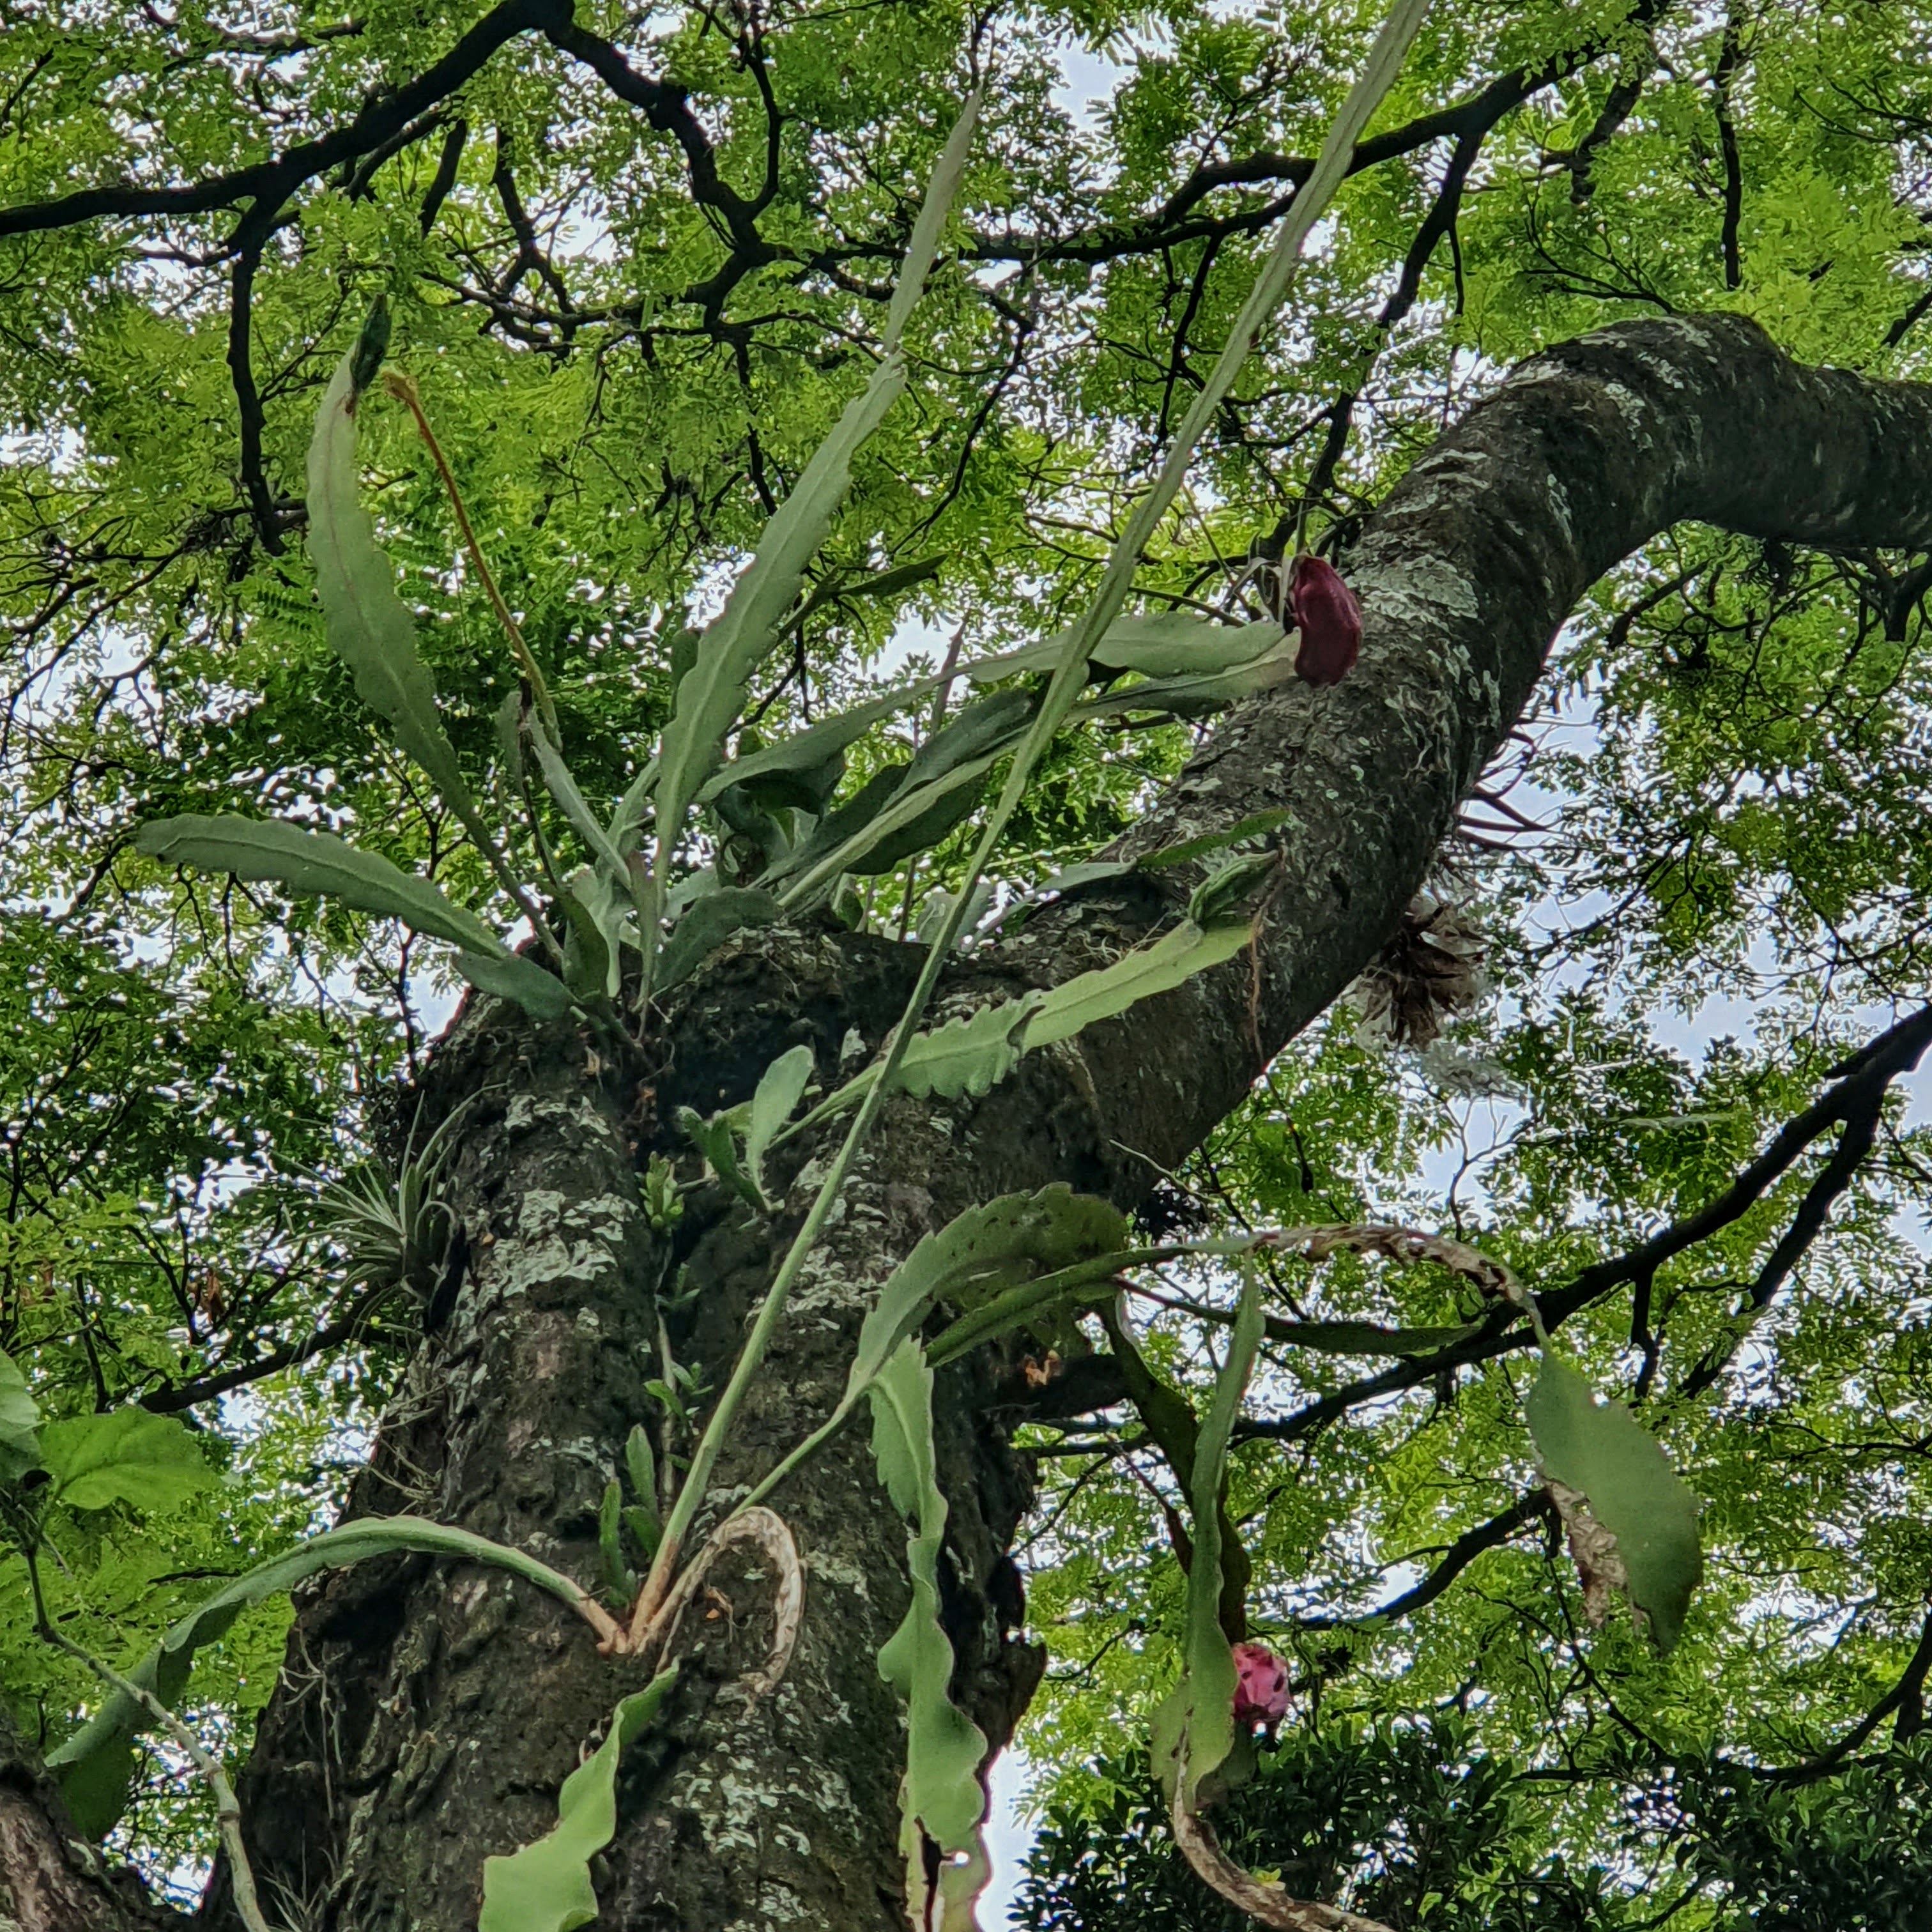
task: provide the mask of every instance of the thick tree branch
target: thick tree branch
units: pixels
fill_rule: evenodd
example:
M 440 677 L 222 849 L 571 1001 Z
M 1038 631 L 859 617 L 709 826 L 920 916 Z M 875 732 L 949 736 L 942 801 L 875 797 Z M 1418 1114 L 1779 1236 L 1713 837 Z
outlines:
M 469 130 L 468 121 L 459 116 L 448 128 L 439 158 L 437 167 L 424 196 L 418 215 L 419 231 L 426 237 L 431 232 L 444 201 L 455 185 Z
M 1742 284 L 1740 237 L 1742 202 L 1742 176 L 1736 129 L 1731 108 L 1731 88 L 1742 59 L 1741 11 L 1735 0 L 1729 10 L 1719 57 L 1712 74 L 1720 148 L 1724 170 L 1724 208 L 1720 236 L 1726 287 L 1735 290 Z
M 1532 358 L 1414 466 L 1342 563 L 1364 605 L 1366 640 L 1356 671 L 1332 692 L 1286 686 L 1231 712 L 1164 800 L 1117 848 L 1124 855 L 1151 850 L 1274 808 L 1291 816 L 1258 953 L 1164 997 L 1159 1025 L 1140 1019 L 1108 1031 L 1108 1051 L 1088 1053 L 1099 1114 L 1125 1145 L 1168 1167 L 1238 1101 L 1264 1060 L 1326 1006 L 1394 929 L 1454 813 L 1535 688 L 1550 640 L 1592 582 L 1665 528 L 1694 518 L 1744 534 L 1831 546 L 1923 548 L 1932 535 L 1932 391 L 1792 364 L 1754 322 L 1730 316 L 1625 322 Z M 1068 897 L 1022 926 L 1000 950 L 1012 968 L 1055 979 L 1103 935 L 1145 931 L 1178 913 L 1202 871 L 1180 866 L 1150 874 L 1126 894 L 1102 886 Z M 1108 1160 L 1113 1185 L 1135 1196 L 1152 1174 L 1132 1154 Z M 989 1120 L 1009 1104 L 997 1090 L 981 1108 Z
M 567 23 L 569 0 L 505 0 L 468 31 L 451 51 L 418 77 L 370 104 L 346 126 L 294 147 L 276 158 L 196 182 L 161 188 L 126 182 L 86 189 L 49 200 L 0 210 L 0 236 L 55 230 L 104 218 L 190 215 L 252 202 L 256 211 L 279 208 L 304 182 L 332 168 L 359 160 L 400 134 L 421 116 L 470 80 L 506 43 L 527 31 Z
M 241 479 L 259 539 L 270 555 L 280 555 L 284 550 L 279 516 L 264 466 L 262 444 L 265 416 L 253 372 L 251 344 L 253 286 L 261 254 L 259 245 L 244 248 L 236 256 L 232 267 L 227 358 L 239 416 Z

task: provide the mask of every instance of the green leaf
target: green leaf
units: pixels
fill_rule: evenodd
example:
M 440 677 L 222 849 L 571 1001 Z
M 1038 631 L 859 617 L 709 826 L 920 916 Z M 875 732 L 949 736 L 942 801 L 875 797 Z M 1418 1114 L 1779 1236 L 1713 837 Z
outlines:
M 0 1483 L 11 1482 L 40 1463 L 40 1450 L 36 1432 L 41 1418 L 21 1370 L 4 1351 L 0 1351 Z
M 599 1552 L 605 1582 L 614 1598 L 627 1600 L 637 1582 L 624 1558 L 621 1538 L 622 1504 L 621 1486 L 614 1478 L 607 1483 L 601 1498 L 598 1518 Z
M 976 807 L 983 782 L 998 755 L 994 753 L 956 767 L 926 784 L 905 782 L 909 767 L 887 767 L 820 826 L 795 855 L 771 871 L 773 882 L 802 872 L 803 876 L 784 891 L 787 906 L 800 904 L 845 872 L 871 876 L 892 868 L 903 859 L 935 844 Z
M 505 950 L 489 953 L 459 951 L 454 962 L 464 978 L 481 990 L 513 1002 L 538 1020 L 554 1020 L 570 1012 L 573 1003 L 568 988 L 536 960 Z
M 734 785 L 753 785 L 760 780 L 819 771 L 838 758 L 876 724 L 904 709 L 939 682 L 934 676 L 857 706 L 725 764 L 700 790 L 698 802 L 707 802 Z
M 848 1384 L 848 1400 L 855 1397 L 902 1340 L 916 1334 L 934 1307 L 945 1301 L 970 1307 L 1000 1288 L 1040 1274 L 1054 1274 L 1081 1263 L 1116 1254 L 1126 1246 L 1126 1218 L 1109 1203 L 1058 1182 L 1035 1192 L 1010 1194 L 962 1213 L 945 1226 L 924 1237 L 892 1273 L 863 1324 Z
M 586 1597 L 581 1586 L 532 1556 L 464 1530 L 412 1516 L 362 1519 L 310 1538 L 229 1582 L 176 1624 L 126 1676 L 172 1708 L 184 1691 L 196 1649 L 224 1636 L 241 1611 L 325 1569 L 345 1567 L 368 1558 L 406 1551 L 442 1556 L 506 1570 L 575 1608 Z M 131 1742 L 152 1724 L 142 1706 L 117 1691 L 71 1736 L 46 1755 L 45 1762 L 58 1776 L 65 1800 L 79 1828 L 93 1838 L 106 1837 L 124 1810 L 132 1766 Z
M 654 1510 L 635 1504 L 625 1504 L 621 1512 L 622 1522 L 646 1562 L 654 1558 L 663 1538 L 660 1520 Z
M 616 844 L 589 806 L 559 751 L 550 742 L 540 720 L 525 732 L 549 790 L 586 846 L 607 870 L 613 883 L 628 883 L 628 868 Z
M 391 339 L 392 325 L 387 291 L 378 291 L 350 358 L 350 385 L 352 394 L 358 396 L 375 381 Z
M 1136 862 L 1132 869 L 1152 872 L 1181 864 L 1265 834 L 1287 824 L 1298 822 L 1298 814 L 1290 808 L 1270 808 L 1248 815 L 1222 831 L 1206 834 L 1150 852 Z
M 754 1090 L 746 1130 L 746 1160 L 754 1186 L 762 1197 L 766 1195 L 761 1162 L 773 1139 L 796 1108 L 815 1068 L 811 1047 L 801 1043 L 789 1050 L 767 1066 Z
M 1138 1001 L 1178 987 L 1195 974 L 1222 964 L 1246 948 L 1253 937 L 1248 925 L 1225 926 L 1204 931 L 1190 921 L 1184 922 L 1150 945 L 1137 948 L 1107 968 L 1077 976 L 1048 992 L 1025 1023 L 1019 1049 L 1022 1052 L 1072 1035 L 1096 1022 L 1115 1016 Z
M 1141 712 L 1192 716 L 1207 714 L 1293 680 L 1298 634 L 1282 633 L 1273 626 L 1250 627 L 1251 630 L 1267 630 L 1274 640 L 1252 657 L 1216 671 L 1149 678 L 1119 686 L 1084 703 L 1076 715 L 1090 719 Z
M 1526 1415 L 1543 1471 L 1552 1480 L 1582 1494 L 1595 1522 L 1616 1540 L 1606 1582 L 1624 1588 L 1634 1606 L 1644 1615 L 1659 1650 L 1667 1653 L 1675 1646 L 1702 1568 L 1696 1499 L 1677 1477 L 1662 1446 L 1621 1402 L 1598 1403 L 1586 1377 L 1546 1351 L 1538 1378 L 1526 1400 Z
M 908 782 L 929 783 L 971 761 L 1004 750 L 1019 741 L 1038 706 L 1037 693 L 1027 689 L 1011 688 L 998 691 L 967 705 L 916 752 L 908 771 Z
M 900 1064 L 899 1084 L 917 1096 L 984 1094 L 1009 1075 L 1026 1051 L 1072 1036 L 1086 1026 L 1117 1015 L 1136 1002 L 1174 988 L 1197 972 L 1224 962 L 1250 943 L 1252 929 L 1244 926 L 1221 926 L 1208 932 L 1185 921 L 1155 943 L 1134 950 L 1109 967 L 1076 976 L 1054 988 L 981 1008 L 914 1039 Z M 814 1126 L 857 1102 L 877 1076 L 876 1066 L 866 1068 L 812 1110 L 799 1126 Z
M 634 1497 L 638 1504 L 656 1520 L 657 1508 L 656 1462 L 649 1435 L 641 1424 L 634 1424 L 625 1443 L 626 1466 Z
M 527 700 L 522 688 L 512 688 L 494 713 L 494 727 L 502 770 L 513 792 L 520 792 L 524 782 L 524 764 L 523 756 L 524 716 Z
M 966 158 L 980 97 L 975 89 L 951 133 L 930 181 L 888 314 L 885 356 L 862 392 L 848 405 L 785 500 L 767 524 L 752 562 L 734 586 L 718 617 L 705 628 L 692 668 L 678 682 L 672 716 L 662 734 L 656 802 L 659 877 L 668 876 L 670 856 L 689 804 L 718 759 L 724 735 L 742 707 L 748 677 L 768 652 L 846 494 L 853 460 L 896 402 L 906 382 L 899 334 L 917 302 Z
M 190 1432 L 178 1418 L 130 1407 L 46 1424 L 40 1432 L 40 1463 L 52 1478 L 51 1498 L 71 1508 L 92 1510 L 120 1501 L 144 1510 L 166 1510 L 212 1486 L 217 1480 Z
M 1114 1299 L 1119 1291 L 1114 1278 L 1121 1268 L 1145 1257 L 1145 1251 L 1122 1250 L 1064 1268 L 1040 1278 L 988 1293 L 984 1286 L 974 1294 L 958 1298 L 968 1310 L 928 1344 L 928 1358 L 935 1370 L 1013 1329 L 1024 1327 L 1043 1346 L 1064 1350 L 1069 1343 L 1067 1310 L 1082 1304 L 1094 1306 Z
M 428 773 L 446 801 L 467 820 L 475 811 L 454 749 L 442 727 L 433 678 L 417 652 L 415 620 L 397 596 L 393 566 L 375 542 L 374 524 L 359 500 L 353 351 L 339 363 L 321 404 L 308 458 L 308 542 L 329 645 L 352 671 L 358 697 L 392 724 L 404 749 Z
M 1148 678 L 1197 682 L 1254 668 L 1281 652 L 1286 638 L 1281 626 L 1270 621 L 1228 625 L 1185 610 L 1116 616 L 1089 652 L 1088 663 L 1109 671 L 1135 673 Z M 1075 633 L 1072 627 L 998 658 L 976 661 L 968 672 L 999 665 L 1003 676 L 1022 672 L 1051 673 Z
M 703 960 L 741 928 L 770 926 L 783 917 L 779 902 L 768 892 L 748 887 L 724 886 L 694 899 L 671 929 L 660 952 L 656 985 L 661 992 L 688 978 Z
M 702 1155 L 713 1174 L 727 1187 L 760 1212 L 768 1211 L 767 1204 L 739 1163 L 736 1144 L 736 1117 L 742 1118 L 740 1109 L 728 1109 L 706 1118 L 688 1107 L 680 1108 L 676 1118 L 680 1130 Z
M 1260 889 L 1264 880 L 1280 869 L 1280 855 L 1271 850 L 1240 855 L 1219 868 L 1195 889 L 1188 902 L 1188 917 L 1197 926 L 1208 928 L 1224 928 L 1240 918 L 1239 908 Z
M 658 876 L 668 877 L 671 854 L 698 789 L 718 761 L 724 737 L 742 708 L 749 677 L 772 646 L 812 558 L 828 533 L 848 487 L 851 462 L 902 393 L 906 381 L 903 357 L 889 352 L 815 452 L 796 484 L 767 524 L 752 560 L 734 586 L 723 609 L 701 635 L 695 664 L 678 684 L 672 716 L 664 728 L 659 752 L 656 802 Z
M 1046 996 L 1030 992 L 1018 1000 L 980 1008 L 914 1039 L 900 1064 L 899 1084 L 916 1096 L 956 1097 L 963 1094 L 983 1094 L 1008 1076 L 1024 1050 L 1021 1034 Z
M 297 895 L 331 896 L 358 910 L 398 919 L 413 928 L 451 941 L 466 950 L 488 953 L 503 950 L 488 926 L 476 915 L 452 904 L 433 883 L 404 872 L 386 860 L 358 849 L 330 832 L 311 830 L 280 820 L 188 814 L 142 824 L 135 836 L 136 850 L 164 862 L 278 884 Z
M 560 1018 L 572 1004 L 568 988 L 536 962 L 508 950 L 482 920 L 448 901 L 436 886 L 334 836 L 278 821 L 188 814 L 142 825 L 136 834 L 136 849 L 158 861 L 278 884 L 295 894 L 330 896 L 360 910 L 399 919 L 413 929 L 452 941 L 460 948 L 455 963 L 464 978 L 482 989 L 514 1001 L 538 1018 Z
M 889 309 L 883 340 L 888 350 L 898 346 L 905 326 L 920 299 L 965 166 L 982 97 L 982 88 L 976 86 L 969 94 L 936 163 L 914 227 Z
M 1246 926 L 1222 927 L 1207 933 L 1185 922 L 1154 944 L 1132 951 L 1111 967 L 1076 976 L 1058 988 L 983 1007 L 914 1039 L 901 1064 L 900 1083 L 916 1096 L 983 1094 L 1006 1076 L 1028 1049 L 1072 1036 L 1084 1027 L 1120 1012 L 1138 1000 L 1172 988 L 1195 973 L 1226 961 L 1247 944 L 1252 934 Z M 856 1101 L 876 1074 L 868 1067 L 816 1108 L 802 1125 L 812 1125 Z
M 572 990 L 580 994 L 614 998 L 621 985 L 620 944 L 625 922 L 632 909 L 628 898 L 604 872 L 589 866 L 578 868 L 563 884 L 560 902 L 570 927 L 564 967 Z
M 933 1841 L 944 1854 L 978 1851 L 986 1799 L 976 1774 L 987 1751 L 986 1737 L 947 1694 L 956 1657 L 940 1620 L 938 1568 L 948 1505 L 938 1485 L 931 1402 L 932 1374 L 916 1342 L 908 1340 L 895 1351 L 868 1388 L 874 1419 L 872 1447 L 878 1470 L 895 1508 L 913 1524 L 907 1547 L 913 1599 L 899 1627 L 879 1653 L 880 1673 L 908 1702 L 908 1756 L 902 1790 L 902 1842 L 910 1864 L 921 1856 L 922 1838 Z
M 590 1861 L 609 1844 L 616 1827 L 616 1778 L 622 1750 L 652 1721 L 678 1674 L 674 1664 L 644 1690 L 623 1699 L 613 1712 L 606 1735 L 596 1751 L 566 1778 L 558 1795 L 559 1824 L 550 1834 L 508 1856 L 492 1856 L 484 1860 L 482 1906 L 477 1932 L 572 1932 L 595 1921 L 598 1908 L 589 1870 Z
M 1190 1567 L 1182 1678 L 1155 1716 L 1153 1742 L 1154 1769 L 1172 1804 L 1178 1789 L 1191 1810 L 1203 1781 L 1222 1767 L 1236 1745 L 1233 1710 L 1237 1670 L 1221 1622 L 1223 1568 L 1222 1496 L 1228 1448 L 1262 1331 L 1260 1276 L 1251 1260 L 1244 1265 L 1243 1289 L 1227 1354 L 1194 1444 L 1188 1491 L 1193 1558 Z
M 1034 1193 L 1014 1193 L 968 1210 L 922 1239 L 890 1276 L 863 1323 L 844 1392 L 830 1416 L 798 1445 L 759 1484 L 751 1500 L 760 1500 L 838 1430 L 902 1342 L 915 1336 L 934 1307 L 946 1300 L 972 1306 L 1011 1284 L 1026 1282 L 1043 1270 L 1051 1282 L 1070 1267 L 1120 1251 L 1127 1232 L 1126 1219 L 1110 1204 L 1057 1182 Z

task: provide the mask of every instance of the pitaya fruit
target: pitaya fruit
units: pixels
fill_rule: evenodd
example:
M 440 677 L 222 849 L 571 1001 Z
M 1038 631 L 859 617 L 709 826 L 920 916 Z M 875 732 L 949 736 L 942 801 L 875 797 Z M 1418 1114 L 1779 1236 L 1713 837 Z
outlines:
M 1244 1641 L 1232 1647 L 1238 1676 L 1234 1702 L 1234 1717 L 1238 1725 L 1277 1723 L 1286 1713 L 1289 1701 L 1288 1674 L 1286 1664 L 1264 1644 Z
M 1292 560 L 1286 601 L 1288 619 L 1300 632 L 1294 670 L 1301 679 L 1318 687 L 1338 684 L 1355 664 L 1362 637 L 1362 615 L 1358 600 L 1331 564 L 1311 553 L 1302 553 Z

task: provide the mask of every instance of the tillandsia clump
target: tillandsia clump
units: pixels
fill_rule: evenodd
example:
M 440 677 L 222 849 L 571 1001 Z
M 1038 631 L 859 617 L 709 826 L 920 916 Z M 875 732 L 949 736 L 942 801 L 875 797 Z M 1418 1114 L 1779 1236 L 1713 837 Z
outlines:
M 1418 894 L 1404 913 L 1397 929 L 1342 997 L 1361 1015 L 1360 1035 L 1364 1040 L 1425 1049 L 1438 1040 L 1446 1025 L 1475 1011 L 1489 989 L 1486 967 L 1487 943 L 1480 926 L 1465 914 L 1426 893 Z

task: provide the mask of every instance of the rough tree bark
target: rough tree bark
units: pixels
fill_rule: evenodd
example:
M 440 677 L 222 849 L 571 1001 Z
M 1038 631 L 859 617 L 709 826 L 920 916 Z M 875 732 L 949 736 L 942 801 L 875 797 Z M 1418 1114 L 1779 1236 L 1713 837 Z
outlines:
M 1684 518 L 1802 543 L 1922 547 L 1932 542 L 1932 392 L 1794 366 L 1748 321 L 1725 316 L 1621 324 L 1532 358 L 1412 467 L 1346 562 L 1366 614 L 1360 666 L 1338 688 L 1278 690 L 1232 713 L 1124 850 L 1150 849 L 1276 807 L 1292 811 L 1259 952 L 1028 1063 L 983 1101 L 892 1108 L 810 1270 L 712 1493 L 726 1503 L 822 1414 L 838 1386 L 869 1294 L 916 1238 L 976 1200 L 1061 1180 L 1130 1206 L 1238 1101 L 1270 1055 L 1327 1006 L 1393 933 L 1454 812 L 1531 694 L 1555 632 L 1590 583 L 1658 532 Z M 712 958 L 647 1064 L 611 1067 L 566 1028 L 543 1031 L 477 1000 L 439 1048 L 426 1086 L 433 1112 L 465 1107 L 454 1194 L 472 1259 L 453 1307 L 412 1362 L 352 1507 L 423 1511 L 525 1546 L 590 1580 L 597 1498 L 633 1422 L 658 1426 L 642 1383 L 658 1370 L 659 1306 L 676 1354 L 718 1380 L 827 1151 L 808 1148 L 776 1226 L 700 1201 L 668 1241 L 646 1225 L 634 1176 L 680 1102 L 709 1110 L 742 1097 L 774 1054 L 803 1039 L 830 1078 L 855 1029 L 868 1052 L 895 1016 L 916 959 L 911 947 L 815 928 L 758 934 Z M 306 1594 L 242 1794 L 260 1875 L 307 1899 L 331 1932 L 469 1932 L 483 1860 L 548 1828 L 556 1786 L 633 1674 L 596 1657 L 580 1628 L 500 1577 L 411 1560 L 341 1576 Z M 856 1426 L 773 1500 L 792 1526 L 808 1572 L 806 1628 L 786 1682 L 751 1709 L 735 1683 L 770 1637 L 770 1579 L 721 1565 L 721 1613 L 693 1627 L 670 1720 L 634 1751 L 616 1840 L 598 1875 L 602 1924 L 632 1932 L 886 1931 L 903 1924 L 896 1836 L 902 1721 L 873 1660 L 904 1606 L 903 1530 L 872 1478 L 864 1430 Z M 1006 1433 L 1024 1399 L 989 1359 L 940 1377 L 940 1477 L 952 1507 L 946 1612 L 961 1660 L 957 1691 L 1002 1742 L 1036 1679 L 1006 1551 L 1029 1491 Z M 1063 899 L 952 978 L 950 1006 L 1057 980 L 1114 956 L 1174 916 L 1196 880 L 1180 870 Z M 218 1886 L 204 1922 L 232 1924 Z
M 188 1932 L 190 1921 L 152 1905 L 131 1874 L 112 1871 L 111 1861 L 78 1837 L 55 1785 L 40 1764 L 38 1754 L 0 1706 L 0 1927 L 9 1932 Z

